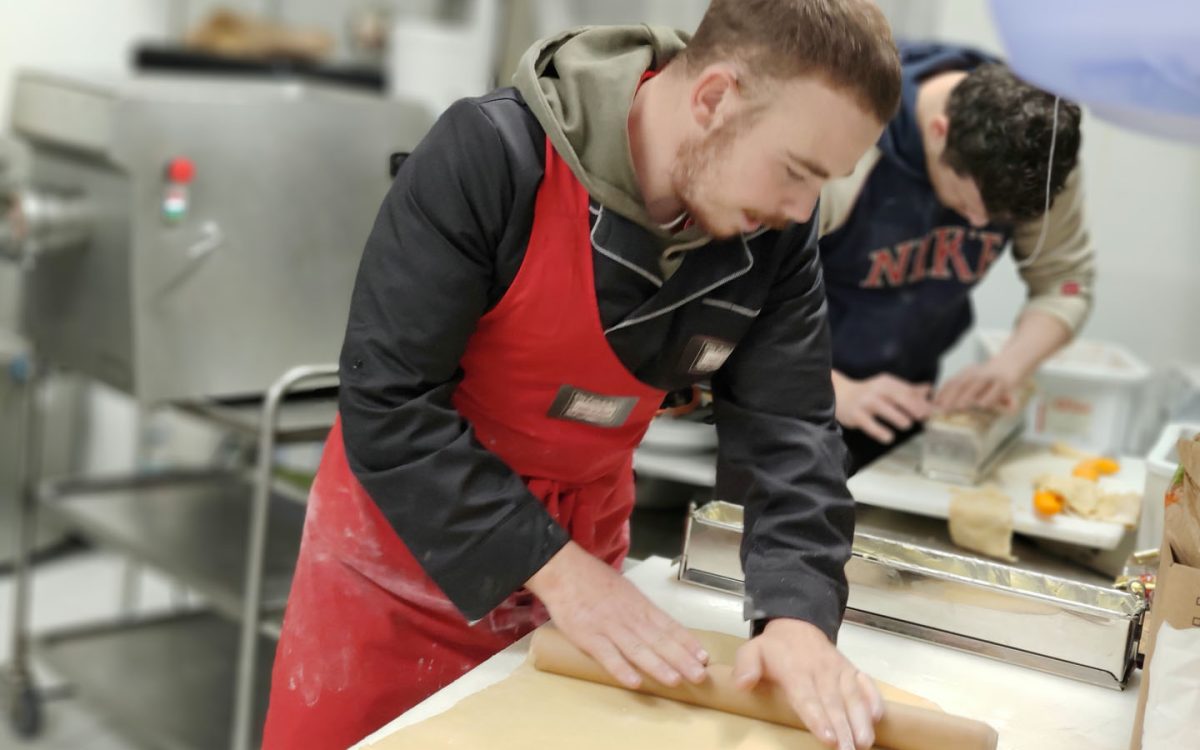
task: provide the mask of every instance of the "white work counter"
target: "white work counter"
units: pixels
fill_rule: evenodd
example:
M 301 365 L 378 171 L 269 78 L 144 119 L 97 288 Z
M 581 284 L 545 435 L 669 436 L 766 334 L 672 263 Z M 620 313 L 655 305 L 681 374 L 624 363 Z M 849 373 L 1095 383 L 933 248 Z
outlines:
M 1069 474 L 1076 459 L 1053 455 L 1047 447 L 1021 441 L 1006 456 L 986 480 L 1012 499 L 1014 531 L 1018 534 L 1103 550 L 1113 550 L 1121 544 L 1127 533 L 1120 523 L 1103 522 L 1064 514 L 1048 519 L 1035 513 L 1030 504 L 1035 478 L 1045 474 Z M 960 486 L 927 478 L 918 469 L 924 436 L 918 436 L 874 461 L 848 480 L 848 488 L 858 503 L 936 518 L 948 518 L 952 494 Z M 653 477 L 704 487 L 714 487 L 716 482 L 716 456 L 714 452 L 665 451 L 643 447 L 635 451 L 633 466 L 640 476 Z M 1104 478 L 1102 486 L 1111 491 L 1127 491 L 1142 494 L 1146 479 L 1145 460 L 1122 455 L 1119 475 Z
M 1000 750 L 1058 750 L 1066 747 L 1093 750 L 1127 750 L 1136 706 L 1139 670 L 1124 693 L 1102 688 L 846 623 L 839 636 L 839 646 L 857 666 L 877 678 L 936 702 L 946 711 L 985 721 L 1000 731 Z M 740 597 L 709 590 L 675 580 L 676 568 L 665 558 L 653 557 L 627 571 L 627 577 L 657 604 L 688 627 L 747 636 Z M 364 749 L 392 732 L 443 712 L 464 697 L 502 680 L 526 659 L 529 641 L 528 637 L 501 652 L 355 746 Z

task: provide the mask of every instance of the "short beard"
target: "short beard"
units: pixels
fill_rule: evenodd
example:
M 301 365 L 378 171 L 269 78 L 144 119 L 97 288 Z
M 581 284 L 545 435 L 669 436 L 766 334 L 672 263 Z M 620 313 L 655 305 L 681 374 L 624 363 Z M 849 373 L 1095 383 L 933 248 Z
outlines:
M 756 117 L 760 110 L 756 109 L 744 111 L 720 124 L 716 129 L 700 136 L 691 137 L 680 144 L 671 173 L 671 184 L 689 216 L 706 234 L 717 236 L 717 228 L 712 225 L 711 218 L 701 207 L 712 203 L 716 169 L 721 155 Z

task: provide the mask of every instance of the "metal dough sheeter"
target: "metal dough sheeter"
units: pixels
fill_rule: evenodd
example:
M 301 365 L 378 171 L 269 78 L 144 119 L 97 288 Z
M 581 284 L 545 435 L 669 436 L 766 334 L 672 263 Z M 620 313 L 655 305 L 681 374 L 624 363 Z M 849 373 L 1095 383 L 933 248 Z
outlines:
M 1109 688 L 1123 689 L 1134 666 L 1145 603 L 1142 596 L 859 531 L 855 536 L 852 557 L 846 568 L 850 589 L 846 620 Z M 743 508 L 726 502 L 715 501 L 690 511 L 679 573 L 680 580 L 736 594 L 744 593 L 744 580 L 739 553 L 743 534 Z
M 361 250 L 389 183 L 388 154 L 411 149 L 428 128 L 429 115 L 415 104 L 322 84 L 150 74 L 107 79 L 28 71 L 15 80 L 11 130 L 28 156 L 24 174 L 5 175 L 0 195 L 0 258 L 17 262 L 23 270 L 21 313 L 23 330 L 41 361 L 94 378 L 147 404 L 259 395 L 296 363 L 336 362 Z

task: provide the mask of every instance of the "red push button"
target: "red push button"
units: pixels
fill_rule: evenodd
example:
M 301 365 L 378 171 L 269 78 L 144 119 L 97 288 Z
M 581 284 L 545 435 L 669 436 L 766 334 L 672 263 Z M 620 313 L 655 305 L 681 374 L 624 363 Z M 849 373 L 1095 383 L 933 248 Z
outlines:
M 173 159 L 168 163 L 167 170 L 167 179 L 169 182 L 182 184 L 190 183 L 194 177 L 195 169 L 193 162 L 187 158 L 179 157 Z

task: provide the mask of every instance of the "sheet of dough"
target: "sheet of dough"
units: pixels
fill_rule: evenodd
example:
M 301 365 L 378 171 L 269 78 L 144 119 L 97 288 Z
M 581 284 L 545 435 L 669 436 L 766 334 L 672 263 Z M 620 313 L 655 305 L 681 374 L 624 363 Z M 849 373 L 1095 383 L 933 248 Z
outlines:
M 539 671 L 526 662 L 502 682 L 466 698 L 446 712 L 399 731 L 369 746 L 373 750 L 435 750 L 447 748 L 502 750 L 568 750 L 658 750 L 680 748 L 691 750 L 827 750 L 825 746 L 806 732 L 748 718 Z M 696 631 L 715 663 L 733 664 L 736 648 L 744 641 L 724 634 Z M 886 699 L 934 709 L 939 708 L 931 702 L 888 685 L 879 686 Z
M 949 532 L 952 542 L 959 547 L 1010 562 L 1017 559 L 1011 555 L 1013 531 L 1013 512 L 1012 499 L 993 484 L 978 489 L 952 489 L 948 520 Z

